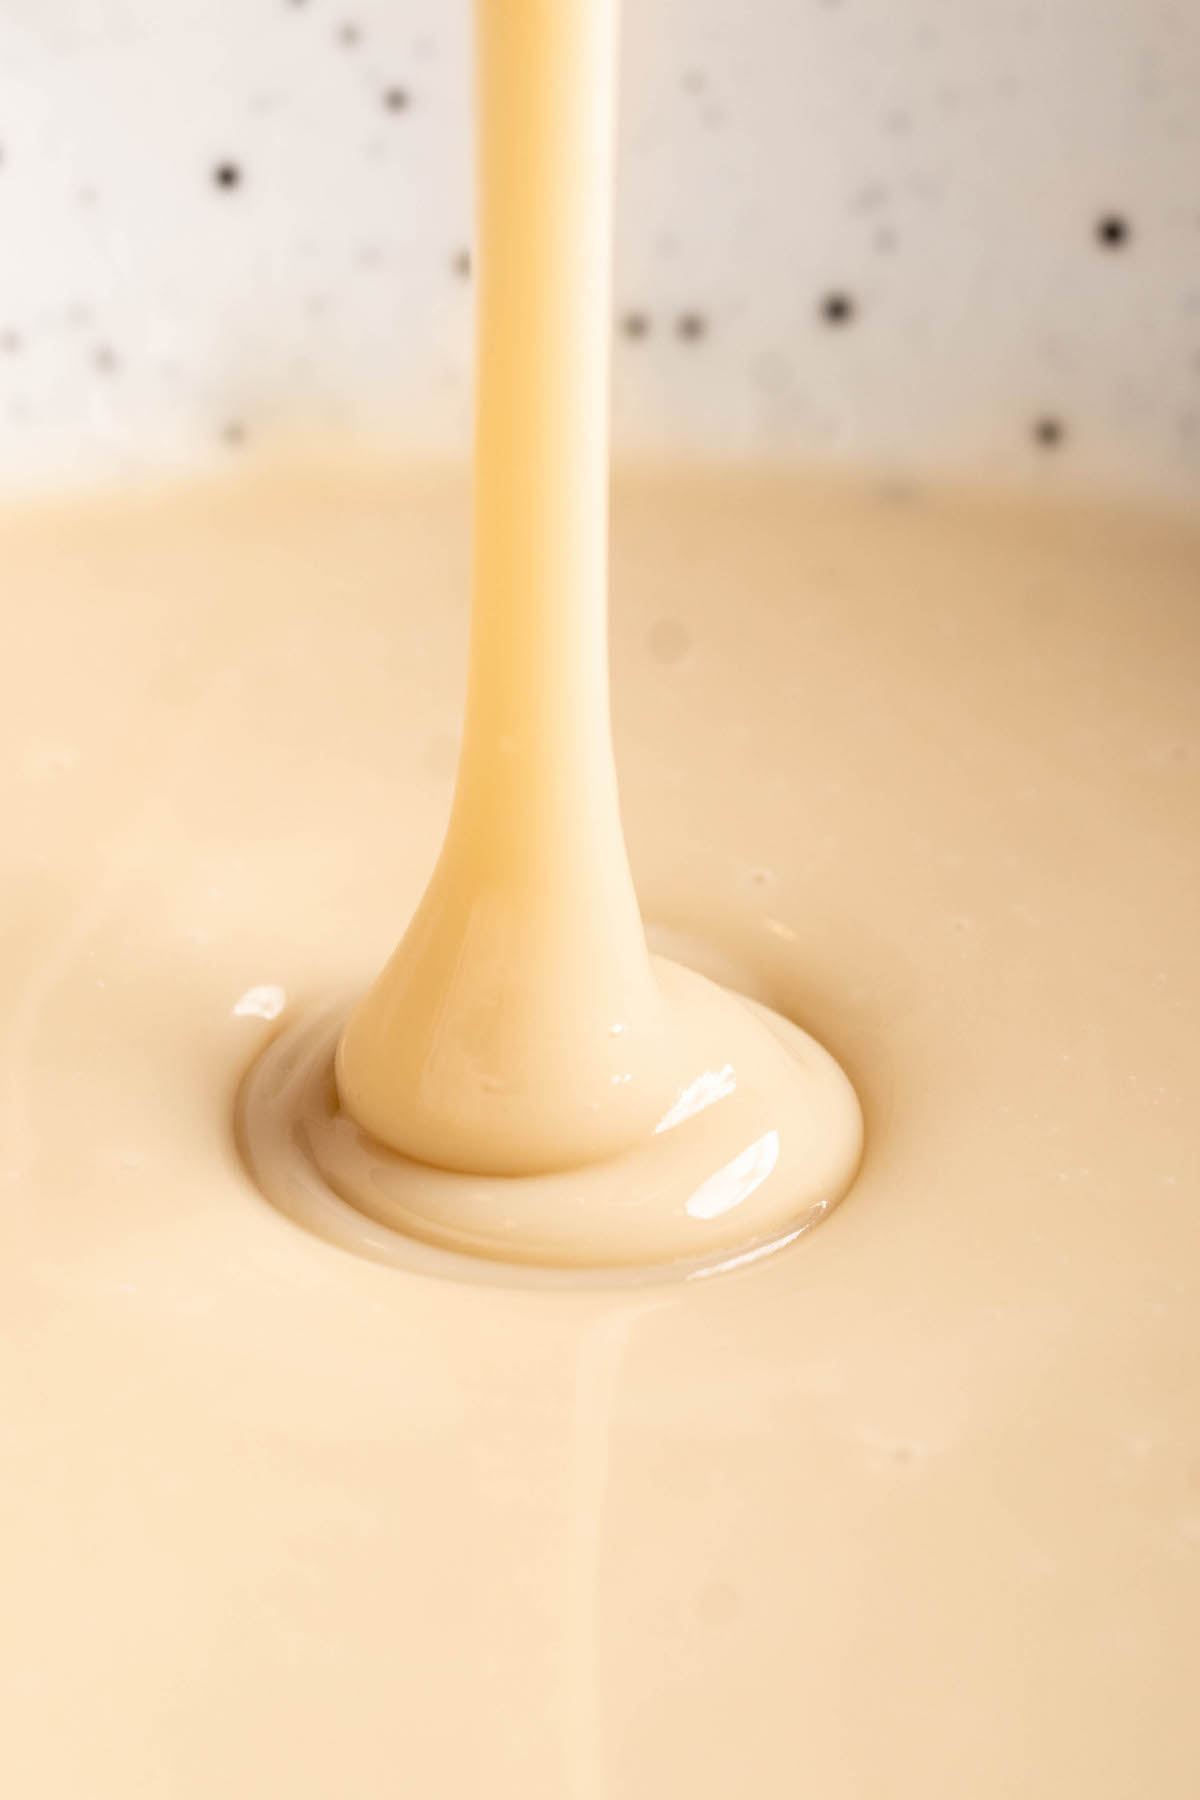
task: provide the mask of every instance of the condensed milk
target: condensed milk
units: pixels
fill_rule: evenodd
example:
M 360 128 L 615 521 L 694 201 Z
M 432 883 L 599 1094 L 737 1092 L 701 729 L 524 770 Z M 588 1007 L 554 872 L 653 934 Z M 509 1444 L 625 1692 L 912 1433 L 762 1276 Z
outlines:
M 539 327 L 550 360 L 581 358 L 573 520 L 534 536 L 520 468 L 552 469 L 565 413 L 530 422 L 527 460 L 506 470 L 486 433 L 520 417 L 484 340 L 474 582 L 466 486 L 450 473 L 375 464 L 281 465 L 183 489 L 28 506 L 0 517 L 11 635 L 0 673 L 0 765 L 6 773 L 0 1196 L 0 1415 L 4 1422 L 0 1769 L 8 1791 L 42 1800 L 411 1794 L 534 1800 L 1055 1796 L 1190 1800 L 1195 1791 L 1194 1646 L 1200 1607 L 1200 1137 L 1196 1107 L 1199 529 L 1193 521 L 1093 504 L 916 492 L 759 469 L 626 473 L 616 483 L 611 590 L 616 803 L 605 690 L 602 307 L 585 283 Z M 513 1103 L 456 1116 L 449 1067 L 425 1094 L 388 1012 L 397 921 L 426 919 L 396 968 L 432 1051 L 449 981 L 442 903 L 533 867 L 554 902 L 503 960 L 546 971 L 492 1069 L 530 1074 Z M 864 1161 L 836 1215 L 776 1256 L 756 1255 L 829 1209 L 781 1174 L 736 1159 L 805 1112 L 739 1072 L 777 1054 L 841 1111 L 835 1147 L 866 1117 Z M 595 68 L 611 68 L 608 7 L 539 8 L 546 56 L 568 13 Z M 556 1060 L 543 1047 L 591 1016 L 628 1027 Z M 597 1125 L 581 1097 L 630 1066 L 639 1077 Z M 486 0 L 484 64 L 520 88 Z M 771 1213 L 722 1237 L 722 1220 L 766 1191 Z M 608 223 L 592 212 L 575 254 L 603 257 Z M 370 1094 L 370 1058 L 395 1052 L 402 1077 Z M 703 1075 L 710 1103 L 654 1131 Z M 675 1281 L 681 1232 L 709 1280 Z M 468 588 L 473 656 L 460 761 Z M 695 1060 L 675 1076 L 670 1018 Z M 728 1158 L 708 1127 L 739 1121 Z M 830 1201 L 854 1169 L 834 1156 Z
M 451 475 L 337 465 L 253 473 L 194 490 L 21 509 L 0 521 L 12 623 L 0 711 L 0 763 L 7 772 L 0 1264 L 4 1441 L 3 1769 L 14 1791 L 56 1799 L 389 1791 L 510 1795 L 792 1795 L 802 1779 L 833 1800 L 880 1792 L 1190 1796 L 1195 1759 L 1190 1652 L 1200 1600 L 1195 1040 L 1200 961 L 1193 924 L 1200 769 L 1194 640 L 1200 535 L 1192 523 L 1101 507 L 920 494 L 902 505 L 866 486 L 732 470 L 619 479 L 613 549 L 615 739 L 630 857 L 646 919 L 713 948 L 712 972 L 811 1030 L 851 1076 L 867 1121 L 863 1168 L 838 1211 L 784 1253 L 701 1282 L 539 1290 L 519 1266 L 462 1256 L 474 1285 L 346 1253 L 262 1201 L 229 1130 L 236 1086 L 284 1026 L 360 989 L 421 897 L 450 801 L 466 627 L 466 491 Z
M 480 70 L 480 310 L 472 632 L 465 732 L 447 835 L 431 882 L 389 965 L 341 1028 L 338 1013 L 288 1029 L 242 1093 L 239 1128 L 248 1163 L 265 1192 L 301 1221 L 367 1253 L 411 1261 L 413 1238 L 447 1252 L 574 1269 L 658 1266 L 686 1274 L 783 1246 L 824 1216 L 851 1183 L 862 1147 L 855 1094 L 829 1054 L 789 1021 L 726 993 L 695 971 L 649 960 L 622 834 L 610 737 L 607 671 L 607 401 L 617 1 L 483 0 L 477 9 Z

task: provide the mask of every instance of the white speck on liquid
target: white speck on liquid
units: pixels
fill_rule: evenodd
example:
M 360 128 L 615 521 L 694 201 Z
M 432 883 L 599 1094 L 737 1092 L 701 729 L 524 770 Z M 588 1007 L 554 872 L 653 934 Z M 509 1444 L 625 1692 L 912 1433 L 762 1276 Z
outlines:
M 272 1021 L 279 1017 L 286 1007 L 287 997 L 284 988 L 277 985 L 265 984 L 251 987 L 238 999 L 233 1008 L 233 1015 L 239 1017 L 252 1017 Z

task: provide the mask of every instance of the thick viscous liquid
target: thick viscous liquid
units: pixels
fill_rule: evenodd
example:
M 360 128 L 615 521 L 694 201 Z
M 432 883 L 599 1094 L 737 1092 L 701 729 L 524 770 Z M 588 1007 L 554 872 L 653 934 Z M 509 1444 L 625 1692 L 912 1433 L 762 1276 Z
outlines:
M 9 633 L 0 674 L 0 768 L 4 773 L 0 1251 L 2 1785 L 37 1800 L 211 1800 L 212 1794 L 700 1797 L 1103 1800 L 1194 1800 L 1194 1640 L 1200 1609 L 1200 1139 L 1196 1103 L 1200 532 L 1149 514 L 919 495 L 909 503 L 782 475 L 667 475 L 618 481 L 611 585 L 616 744 L 630 857 L 645 918 L 721 953 L 711 970 L 812 1032 L 851 1075 L 867 1115 L 866 1155 L 849 1202 L 786 1253 L 707 1282 L 562 1292 L 446 1281 L 344 1252 L 262 1202 L 229 1132 L 234 1087 L 275 1034 L 364 986 L 421 896 L 451 804 L 467 629 L 466 488 L 448 476 L 331 468 L 258 475 L 190 493 L 31 510 L 0 520 Z
M 861 1150 L 861 1115 L 851 1086 L 827 1052 L 793 1024 L 647 952 L 619 817 L 610 732 L 607 648 L 607 387 L 617 0 L 479 0 L 480 299 L 471 646 L 465 729 L 448 829 L 430 884 L 387 967 L 354 1006 L 290 1027 L 242 1092 L 238 1127 L 250 1168 L 273 1201 L 338 1241 L 393 1260 L 431 1261 L 411 1244 L 541 1267 L 698 1269 L 781 1246 L 823 1217 L 852 1181 Z M 369 870 L 377 840 L 405 822 L 386 806 L 357 853 Z M 410 621 L 397 610 L 396 647 L 407 647 Z

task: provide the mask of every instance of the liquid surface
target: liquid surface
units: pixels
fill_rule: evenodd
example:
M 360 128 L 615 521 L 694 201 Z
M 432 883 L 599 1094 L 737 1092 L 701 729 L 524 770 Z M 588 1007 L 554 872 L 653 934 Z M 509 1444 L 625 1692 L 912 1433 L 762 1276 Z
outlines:
M 0 762 L 5 784 L 0 1328 L 4 1439 L 0 1766 L 7 1791 L 44 1800 L 393 1792 L 519 1800 L 911 1796 L 1194 1800 L 1194 1625 L 1200 1613 L 1200 1135 L 1196 1107 L 1199 534 L 1145 517 L 917 497 L 910 504 L 781 477 L 647 477 L 618 484 L 613 568 L 616 737 L 632 863 L 645 916 L 718 946 L 763 999 L 829 1044 L 865 1102 L 868 1147 L 852 1202 L 781 1256 L 697 1286 L 561 1293 L 440 1281 L 343 1253 L 263 1204 L 228 1135 L 234 1086 L 274 1034 L 379 966 L 434 861 L 451 794 L 466 639 L 465 488 L 434 475 L 323 471 L 0 520 L 10 631 L 0 675 Z
M 654 972 L 675 1032 L 702 1072 L 682 1089 L 660 1123 L 626 1151 L 579 1168 L 520 1177 L 470 1176 L 418 1162 L 390 1150 L 348 1116 L 335 1089 L 333 1057 L 342 1015 L 302 1019 L 282 1033 L 257 1062 L 238 1096 L 237 1134 L 248 1167 L 266 1196 L 299 1223 L 360 1254 L 461 1279 L 481 1280 L 483 1271 L 462 1266 L 464 1258 L 481 1257 L 537 1270 L 680 1279 L 780 1250 L 823 1219 L 843 1196 L 861 1153 L 861 1115 L 857 1100 L 838 1064 L 811 1037 L 776 1013 L 671 962 L 660 962 Z M 451 1255 L 433 1259 L 415 1250 L 414 1240 Z

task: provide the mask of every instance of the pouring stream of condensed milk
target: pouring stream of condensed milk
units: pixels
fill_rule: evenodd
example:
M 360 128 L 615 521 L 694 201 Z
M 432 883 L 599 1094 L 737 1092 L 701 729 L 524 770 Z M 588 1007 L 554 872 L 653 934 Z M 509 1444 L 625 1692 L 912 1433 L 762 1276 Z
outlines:
M 389 966 L 356 1011 L 341 1040 L 337 1080 L 346 1108 L 382 1140 L 439 1166 L 499 1174 L 526 1173 L 593 1161 L 651 1132 L 673 1101 L 687 1056 L 650 966 L 621 830 L 608 717 L 606 637 L 608 309 L 617 0 L 482 0 L 477 9 L 481 80 L 478 361 L 473 602 L 467 719 L 454 803 L 443 851 L 425 897 Z
M 699 1260 L 792 1236 L 840 1198 L 856 1170 L 862 1133 L 857 1102 L 837 1064 L 797 1027 L 648 952 L 620 823 L 609 714 L 606 640 L 609 318 L 618 0 L 476 0 L 479 82 L 479 304 L 472 615 L 466 724 L 449 826 L 432 880 L 390 963 L 352 1012 L 337 1042 L 335 1103 L 308 1139 L 312 1157 L 342 1200 L 405 1232 L 455 1249 L 518 1261 L 611 1265 Z

